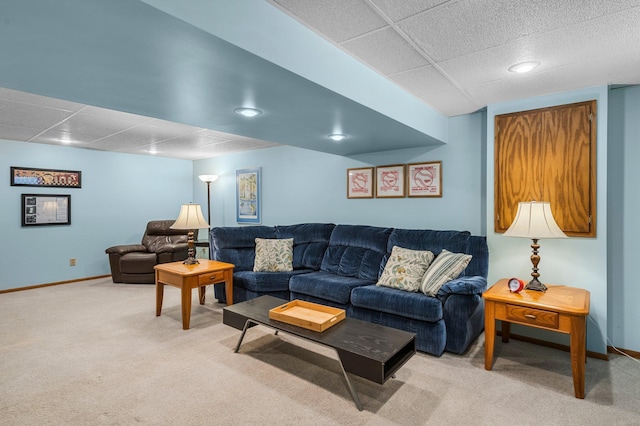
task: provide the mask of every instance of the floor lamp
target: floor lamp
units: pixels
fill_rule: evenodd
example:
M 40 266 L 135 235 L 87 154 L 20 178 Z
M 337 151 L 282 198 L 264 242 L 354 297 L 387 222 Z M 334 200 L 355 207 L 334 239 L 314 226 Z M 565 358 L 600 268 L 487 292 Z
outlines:
M 207 198 L 208 214 L 207 219 L 208 219 L 207 223 L 211 224 L 210 215 L 210 184 L 218 179 L 219 175 L 198 175 L 199 179 L 207 184 Z

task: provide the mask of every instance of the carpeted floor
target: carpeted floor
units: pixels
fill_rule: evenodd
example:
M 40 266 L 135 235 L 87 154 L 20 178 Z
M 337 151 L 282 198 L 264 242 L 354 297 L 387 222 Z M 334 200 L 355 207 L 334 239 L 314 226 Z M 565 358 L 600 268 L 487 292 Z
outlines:
M 153 285 L 114 284 L 107 278 L 0 295 L 0 424 L 5 425 L 335 425 L 604 425 L 640 425 L 640 364 L 635 360 L 613 354 L 609 362 L 589 358 L 586 369 L 586 399 L 574 399 L 569 355 L 565 352 L 513 340 L 507 344 L 496 341 L 496 360 L 492 371 L 485 371 L 482 335 L 466 354 L 435 357 L 418 352 L 387 384 L 379 385 L 351 376 L 365 410 L 358 411 L 345 386 L 334 352 L 281 333 L 276 337 L 267 327 L 250 328 L 239 353 L 232 353 L 241 331 L 222 325 L 222 306 L 216 302 L 209 287 L 207 304 L 199 306 L 194 298 L 190 331 L 181 330 L 179 290 L 166 286 L 163 315 L 155 318 L 155 294 Z

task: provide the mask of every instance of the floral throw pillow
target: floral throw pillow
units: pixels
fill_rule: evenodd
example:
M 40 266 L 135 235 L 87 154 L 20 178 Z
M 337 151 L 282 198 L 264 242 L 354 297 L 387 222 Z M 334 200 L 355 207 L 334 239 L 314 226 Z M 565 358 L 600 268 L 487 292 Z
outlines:
M 465 269 L 473 256 L 462 253 L 453 253 L 443 249 L 433 262 L 429 267 L 424 276 L 420 285 L 420 290 L 425 294 L 429 296 L 436 296 L 442 285 L 449 281 L 457 278 Z
M 253 272 L 281 272 L 293 270 L 293 239 L 266 239 L 256 238 L 255 241 L 256 245 L 254 265 Z
M 422 251 L 406 249 L 398 246 L 394 246 L 383 271 L 377 283 L 378 286 L 384 286 L 412 292 L 418 292 L 422 278 L 434 257 L 433 253 L 429 251 Z

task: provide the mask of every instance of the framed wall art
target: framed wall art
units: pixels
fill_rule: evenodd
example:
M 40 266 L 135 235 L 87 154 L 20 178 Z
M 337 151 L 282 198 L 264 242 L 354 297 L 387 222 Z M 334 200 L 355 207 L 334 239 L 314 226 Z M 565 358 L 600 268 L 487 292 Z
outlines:
M 22 194 L 21 209 L 21 226 L 28 226 L 57 225 L 71 225 L 71 208 L 70 195 L 26 194 Z
M 374 190 L 374 167 L 367 167 L 365 168 L 355 168 L 347 169 L 347 198 L 373 198 Z
M 77 188 L 81 188 L 81 172 L 68 170 L 43 169 L 20 167 L 10 167 L 11 176 L 10 181 L 11 186 L 53 187 Z
M 405 165 L 401 164 L 402 165 L 393 165 L 376 167 L 376 183 L 375 185 L 377 198 L 401 198 L 406 196 L 405 169 Z
M 436 161 L 434 162 L 416 163 L 407 165 L 407 185 L 409 197 L 442 197 L 442 161 Z
M 236 171 L 236 201 L 237 223 L 248 223 L 257 224 L 261 223 L 261 168 L 245 169 Z

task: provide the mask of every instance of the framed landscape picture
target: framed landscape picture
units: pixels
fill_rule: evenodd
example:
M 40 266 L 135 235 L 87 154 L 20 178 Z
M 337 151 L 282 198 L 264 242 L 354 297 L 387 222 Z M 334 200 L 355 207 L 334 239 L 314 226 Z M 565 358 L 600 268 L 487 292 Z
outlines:
M 442 197 L 442 161 L 436 161 L 434 162 L 416 163 L 407 165 L 407 184 L 409 197 Z
M 261 168 L 236 170 L 236 201 L 237 223 L 248 223 L 257 224 L 261 223 Z
M 347 198 L 373 198 L 374 190 L 374 167 L 367 167 L 365 168 L 355 168 L 347 169 Z
M 376 198 L 402 198 L 406 196 L 405 171 L 405 165 L 401 164 L 402 165 L 393 165 L 376 167 Z

